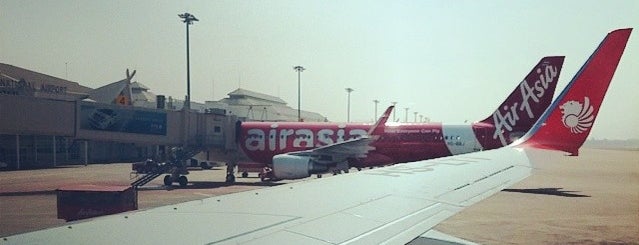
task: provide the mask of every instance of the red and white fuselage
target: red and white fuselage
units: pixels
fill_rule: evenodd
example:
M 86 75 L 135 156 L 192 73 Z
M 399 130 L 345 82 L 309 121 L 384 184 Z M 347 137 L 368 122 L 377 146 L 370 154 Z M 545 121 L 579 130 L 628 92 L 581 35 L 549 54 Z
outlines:
M 488 123 L 479 122 L 465 125 L 446 125 L 439 123 L 424 123 L 406 124 L 388 123 L 379 138 L 370 145 L 376 149 L 369 152 L 366 158 L 358 159 L 350 165 L 354 167 L 366 167 L 421 160 L 496 148 L 504 146 L 499 137 L 495 137 L 496 127 Z M 261 163 L 270 164 L 274 155 L 306 150 L 368 135 L 367 130 L 373 125 L 360 123 L 307 123 L 285 122 L 243 122 L 242 127 L 242 137 L 240 143 L 240 147 L 251 160 Z M 512 130 L 504 132 L 507 138 L 506 144 L 510 143 L 525 133 L 528 129 L 511 128 Z
M 508 145 L 528 131 L 551 103 L 563 62 L 564 56 L 543 57 L 539 62 L 498 108 L 492 114 L 482 121 L 463 125 L 450 125 L 439 123 L 387 123 L 382 131 L 370 145 L 374 148 L 368 152 L 364 158 L 349 159 L 349 166 L 354 167 L 367 167 L 422 160 L 497 148 Z M 308 150 L 365 136 L 373 124 L 355 123 L 327 123 L 287 122 L 242 122 L 240 125 L 238 143 L 245 155 L 253 161 L 264 165 L 271 164 L 275 155 Z

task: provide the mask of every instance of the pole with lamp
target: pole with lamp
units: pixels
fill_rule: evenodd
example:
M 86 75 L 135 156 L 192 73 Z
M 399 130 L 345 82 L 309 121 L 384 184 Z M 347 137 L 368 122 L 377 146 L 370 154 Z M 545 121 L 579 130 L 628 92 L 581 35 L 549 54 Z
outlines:
M 300 66 L 296 66 L 292 68 L 297 71 L 298 75 L 298 122 L 301 122 L 301 90 L 300 88 L 301 74 L 305 69 L 304 67 Z
M 354 89 L 350 88 L 347 88 L 345 89 L 348 94 L 347 111 L 347 122 L 350 122 L 350 95 L 352 91 L 353 93 Z
M 191 99 L 190 94 L 190 62 L 189 41 L 189 25 L 192 25 L 194 21 L 199 21 L 195 16 L 189 13 L 185 13 L 183 14 L 178 14 L 178 16 L 184 20 L 182 20 L 186 25 L 186 49 L 187 71 L 187 95 L 184 106 L 186 109 L 190 109 L 190 103 Z

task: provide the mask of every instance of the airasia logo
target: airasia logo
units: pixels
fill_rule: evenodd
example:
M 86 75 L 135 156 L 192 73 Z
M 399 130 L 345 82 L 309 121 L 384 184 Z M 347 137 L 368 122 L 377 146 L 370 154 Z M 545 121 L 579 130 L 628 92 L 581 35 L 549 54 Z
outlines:
M 550 83 L 554 82 L 558 74 L 558 69 L 557 67 L 545 64 L 544 67 L 535 69 L 539 78 L 530 86 L 526 80 L 519 85 L 522 101 L 520 102 L 516 102 L 509 106 L 507 105 L 503 106 L 503 111 L 498 109 L 493 113 L 493 117 L 495 128 L 496 128 L 492 139 L 499 139 L 503 146 L 508 144 L 505 137 L 505 132 L 511 132 L 516 125 L 520 118 L 519 112 L 525 111 L 530 119 L 535 117 L 531 108 L 531 103 L 539 103 L 539 99 L 543 97 Z
M 579 134 L 584 132 L 592 126 L 594 121 L 595 116 L 593 114 L 594 109 L 590 102 L 588 97 L 584 97 L 584 102 L 583 104 L 578 101 L 569 101 L 560 106 L 560 108 L 562 111 L 562 121 L 565 127 L 570 129 L 571 133 L 575 134 Z
M 337 143 L 367 135 L 367 131 L 363 129 L 354 129 L 346 130 L 344 125 L 339 125 L 337 130 L 325 128 L 323 129 L 296 129 L 278 128 L 278 124 L 272 124 L 270 129 L 265 130 L 257 128 L 247 130 L 247 137 L 244 143 L 245 148 L 249 151 L 263 151 L 268 148 L 269 151 L 284 150 L 291 147 L 296 148 L 310 148 Z

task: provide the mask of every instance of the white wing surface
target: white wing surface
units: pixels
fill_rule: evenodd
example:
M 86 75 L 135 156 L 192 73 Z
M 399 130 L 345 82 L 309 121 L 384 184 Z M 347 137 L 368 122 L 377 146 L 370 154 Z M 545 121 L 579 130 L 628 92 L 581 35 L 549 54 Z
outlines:
M 146 210 L 109 216 L 30 233 L 4 238 L 3 244 L 239 244 L 338 244 L 345 243 L 370 244 L 387 242 L 396 243 L 406 243 L 462 209 L 497 192 L 530 175 L 531 169 L 528 159 L 522 149 L 505 148 L 499 150 L 398 165 L 321 179 L 316 179 L 252 191 L 222 196 Z

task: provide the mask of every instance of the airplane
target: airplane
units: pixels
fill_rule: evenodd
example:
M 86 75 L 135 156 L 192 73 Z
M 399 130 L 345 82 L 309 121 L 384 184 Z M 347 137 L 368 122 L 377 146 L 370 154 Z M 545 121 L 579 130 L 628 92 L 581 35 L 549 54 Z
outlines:
M 369 145 L 345 141 L 372 136 L 366 132 L 373 130 L 372 125 L 363 123 L 255 122 L 243 122 L 239 123 L 238 144 L 243 153 L 255 163 L 239 163 L 239 169 L 247 169 L 242 165 L 249 165 L 255 169 L 256 163 L 268 170 L 259 174 L 263 181 L 267 173 L 276 179 L 291 179 L 304 178 L 316 173 L 320 178 L 322 173 L 347 171 L 351 166 L 360 169 L 369 167 L 422 160 L 498 148 L 508 145 L 528 131 L 551 102 L 564 60 L 564 56 L 549 56 L 541 59 L 523 80 L 494 112 L 482 121 L 461 125 L 451 125 L 439 123 L 429 123 L 385 124 L 391 107 L 380 118 L 384 123 L 379 122 L 373 125 L 382 126 L 374 140 L 368 140 Z M 243 177 L 248 175 L 245 171 Z
M 62 226 L 1 238 L 0 244 L 243 244 L 405 244 L 418 237 L 432 238 L 439 242 L 456 237 L 433 230 L 434 226 L 470 206 L 530 176 L 535 165 L 549 154 L 570 154 L 575 156 L 592 129 L 605 95 L 624 50 L 632 29 L 620 29 L 609 33 L 563 91 L 541 116 L 530 131 L 510 145 L 502 148 L 383 167 L 327 178 L 316 178 L 262 189 L 230 194 L 150 209 L 100 217 L 84 221 L 68 223 Z
M 526 134 L 508 146 L 497 149 L 382 167 L 329 178 L 311 179 L 262 189 L 236 193 L 150 209 L 95 218 L 85 221 L 68 223 L 62 226 L 1 238 L 0 244 L 174 244 L 178 243 L 201 244 L 405 244 L 417 237 L 431 237 L 435 239 L 454 239 L 455 237 L 433 230 L 434 226 L 466 208 L 530 176 L 535 166 L 550 154 L 566 154 L 577 156 L 580 147 L 589 135 L 632 30 L 628 28 L 610 32 L 561 93 Z

